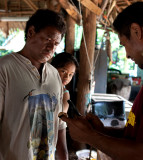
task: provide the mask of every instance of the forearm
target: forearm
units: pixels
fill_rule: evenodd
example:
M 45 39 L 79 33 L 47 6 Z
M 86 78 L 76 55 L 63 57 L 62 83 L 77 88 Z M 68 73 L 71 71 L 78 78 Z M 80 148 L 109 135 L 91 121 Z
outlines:
M 66 141 L 66 129 L 62 129 L 64 130 L 59 130 L 58 139 L 56 148 L 58 160 L 68 160 L 68 153 Z
M 112 136 L 118 138 L 122 138 L 123 137 L 124 129 L 125 128 L 118 128 L 108 127 L 104 127 L 102 132 L 100 132 L 109 136 Z
M 67 93 L 64 93 L 63 98 L 63 112 L 67 113 L 69 106 L 68 102 L 67 102 L 70 98 L 69 92 L 65 92 Z
M 86 140 L 85 140 L 87 144 L 88 144 L 100 150 L 111 157 L 115 160 L 125 160 L 134 158 L 132 159 L 136 160 L 143 159 L 143 155 L 142 152 L 143 148 L 143 144 L 142 143 L 138 143 L 135 141 L 127 140 L 127 139 L 111 137 L 100 133 L 94 132 L 93 132 L 88 136 L 87 136 Z M 113 147 L 110 147 L 111 146 Z
M 93 147 L 103 152 L 108 155 L 115 160 L 127 160 L 131 159 L 138 160 L 142 160 L 143 158 L 143 153 L 142 155 L 143 147 L 143 143 L 136 142 L 135 140 L 128 140 L 128 139 L 112 137 L 102 133 L 99 130 L 104 131 L 104 127 L 99 123 L 98 128 L 101 130 L 94 129 L 97 128 L 95 124 L 93 129 L 93 125 L 95 123 L 89 123 L 89 121 L 86 117 L 82 116 L 75 119 L 70 119 L 64 115 L 60 118 L 66 122 L 67 122 L 69 129 L 71 137 L 75 140 L 83 143 L 88 144 Z M 123 133 L 123 131 L 121 136 L 122 138 Z
M 68 151 L 62 148 L 58 147 L 57 146 L 57 151 L 56 151 L 58 159 L 56 160 L 68 160 Z

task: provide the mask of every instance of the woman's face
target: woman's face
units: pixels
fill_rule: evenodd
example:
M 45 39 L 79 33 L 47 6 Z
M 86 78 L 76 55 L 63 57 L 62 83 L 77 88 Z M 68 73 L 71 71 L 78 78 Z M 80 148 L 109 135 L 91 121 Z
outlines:
M 64 86 L 68 84 L 71 80 L 73 76 L 75 73 L 76 68 L 75 64 L 71 63 L 69 63 L 64 66 L 65 67 L 59 68 L 57 69 L 61 78 L 62 82 L 62 83 Z

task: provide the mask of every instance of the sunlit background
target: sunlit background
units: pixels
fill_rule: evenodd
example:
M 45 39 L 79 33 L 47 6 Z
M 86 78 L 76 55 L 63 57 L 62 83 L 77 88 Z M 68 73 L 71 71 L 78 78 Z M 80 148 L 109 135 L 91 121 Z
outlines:
M 109 62 L 109 58 L 107 61 L 108 69 L 115 69 L 120 70 L 122 74 L 128 74 L 129 77 L 137 77 L 138 73 L 143 79 L 143 75 L 141 73 L 141 71 L 137 66 L 132 60 L 126 58 L 126 55 L 124 47 L 120 45 L 120 43 L 117 34 L 116 34 L 112 32 L 108 32 L 110 33 L 110 37 L 112 54 L 112 62 Z M 24 31 L 17 29 L 17 31 L 14 31 L 10 33 L 8 37 L 5 36 L 3 32 L 0 32 L 0 56 L 2 56 L 8 54 L 12 52 L 17 52 L 22 49 L 25 43 L 24 38 Z M 99 27 L 97 30 L 96 45 L 95 45 L 97 49 L 100 49 L 105 50 L 106 39 L 103 35 L 105 31 L 103 29 L 99 29 Z M 79 50 L 82 36 L 83 30 L 82 26 L 75 25 L 75 43 L 74 48 L 75 50 Z M 57 48 L 56 52 L 57 54 L 63 51 L 64 51 L 65 45 L 65 39 L 64 37 L 60 44 Z

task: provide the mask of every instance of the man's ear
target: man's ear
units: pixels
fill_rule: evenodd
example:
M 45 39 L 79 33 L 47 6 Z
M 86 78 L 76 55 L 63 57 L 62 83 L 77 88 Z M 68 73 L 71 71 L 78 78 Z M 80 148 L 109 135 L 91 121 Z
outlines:
M 34 34 L 35 36 L 35 30 L 34 26 L 30 26 L 28 30 L 27 38 L 31 38 Z
M 131 26 L 131 30 L 130 28 L 131 35 L 136 36 L 136 38 L 141 39 L 143 36 L 142 29 L 140 25 L 136 23 L 132 23 Z

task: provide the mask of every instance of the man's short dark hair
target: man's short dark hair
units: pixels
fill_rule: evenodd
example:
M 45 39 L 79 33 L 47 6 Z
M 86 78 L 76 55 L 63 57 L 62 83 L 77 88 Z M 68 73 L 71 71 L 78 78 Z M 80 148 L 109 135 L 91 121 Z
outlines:
M 30 18 L 27 22 L 26 24 L 25 33 L 25 40 L 27 40 L 27 33 L 30 26 L 34 26 L 35 30 L 36 33 L 40 31 L 40 30 L 46 28 L 44 27 L 52 26 L 56 28 L 57 30 L 61 32 L 63 38 L 64 33 L 65 35 L 66 29 L 66 24 L 64 19 L 62 15 L 62 14 L 54 12 L 54 11 L 46 9 L 40 9 L 36 11 Z
M 126 8 L 120 13 L 119 14 L 114 21 L 113 25 L 115 30 L 116 31 L 121 35 L 125 35 L 129 40 L 130 36 L 130 28 L 132 23 L 136 23 L 140 25 L 141 26 L 143 26 L 143 2 L 138 2 L 134 3 Z

